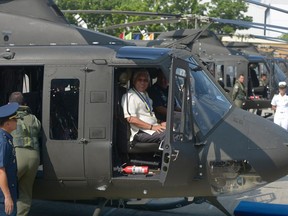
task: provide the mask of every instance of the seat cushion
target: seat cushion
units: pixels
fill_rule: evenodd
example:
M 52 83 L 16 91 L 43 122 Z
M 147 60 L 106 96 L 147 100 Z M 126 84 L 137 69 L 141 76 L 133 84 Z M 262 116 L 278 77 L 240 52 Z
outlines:
M 147 153 L 160 152 L 159 148 L 159 144 L 157 143 L 142 143 L 138 142 L 134 143 L 134 141 L 132 145 L 131 143 L 129 150 L 129 153 Z

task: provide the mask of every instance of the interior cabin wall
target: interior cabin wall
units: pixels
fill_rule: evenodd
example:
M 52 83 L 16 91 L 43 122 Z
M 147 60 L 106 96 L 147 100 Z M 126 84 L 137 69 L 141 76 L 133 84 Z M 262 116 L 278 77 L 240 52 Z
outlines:
M 3 106 L 9 102 L 9 97 L 12 92 L 22 92 L 25 100 L 25 104 L 30 107 L 31 111 L 40 121 L 42 124 L 42 102 L 43 84 L 43 80 L 44 66 L 32 66 L 34 65 L 26 66 L 14 66 L 0 65 L 0 106 Z M 42 149 L 43 135 L 39 137 L 40 144 L 40 148 Z M 41 162 L 42 164 L 42 157 Z
M 42 110 L 42 103 L 43 81 L 43 75 L 44 67 L 42 66 L 0 66 L 0 106 L 4 105 L 8 103 L 10 94 L 13 92 L 18 91 L 23 93 L 26 104 L 30 107 L 33 113 L 37 118 L 41 120 Z

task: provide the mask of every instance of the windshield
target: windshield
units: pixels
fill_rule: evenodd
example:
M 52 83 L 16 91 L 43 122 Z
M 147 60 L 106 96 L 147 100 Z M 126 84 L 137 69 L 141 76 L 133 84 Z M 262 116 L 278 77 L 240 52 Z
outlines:
M 274 66 L 275 76 L 275 80 L 277 84 L 281 81 L 284 81 L 286 78 L 285 74 L 280 67 L 276 64 L 272 65 Z
M 205 136 L 223 117 L 229 110 L 232 105 L 218 88 L 215 84 L 208 76 L 200 67 L 196 65 L 195 59 L 189 58 L 189 72 L 182 68 L 177 68 L 175 76 L 176 81 L 176 85 L 179 90 L 179 95 L 175 94 L 178 102 L 182 108 L 182 120 L 185 118 L 185 121 L 182 121 L 182 127 L 183 131 L 182 132 L 187 135 L 188 139 L 194 138 L 193 133 L 198 136 Z

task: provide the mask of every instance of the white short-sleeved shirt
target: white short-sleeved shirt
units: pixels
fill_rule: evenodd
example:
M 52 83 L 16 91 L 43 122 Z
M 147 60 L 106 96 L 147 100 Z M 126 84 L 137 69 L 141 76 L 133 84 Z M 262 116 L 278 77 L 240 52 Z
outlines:
M 279 94 L 276 95 L 275 94 L 271 102 L 272 107 L 273 106 L 276 106 L 277 107 L 276 110 L 276 114 L 277 112 L 280 113 L 284 113 L 288 114 L 288 96 L 286 94 L 282 96 Z
M 150 113 L 150 112 L 146 107 L 145 102 L 141 100 L 141 99 L 136 93 L 133 89 L 131 89 L 124 95 L 123 95 L 121 104 L 123 108 L 124 115 L 125 119 L 131 116 L 136 117 L 143 121 L 148 123 L 149 124 L 153 125 L 157 124 L 157 118 L 156 118 L 154 113 L 152 111 L 152 117 Z M 132 124 L 130 124 L 131 128 L 131 132 L 130 141 L 132 141 L 134 137 L 134 135 L 138 132 L 140 128 L 137 127 Z M 146 91 L 145 93 L 139 92 L 141 93 L 143 97 L 148 99 L 151 106 L 152 108 L 152 101 L 149 97 Z M 140 129 L 143 131 L 151 135 L 156 131 L 150 130 Z

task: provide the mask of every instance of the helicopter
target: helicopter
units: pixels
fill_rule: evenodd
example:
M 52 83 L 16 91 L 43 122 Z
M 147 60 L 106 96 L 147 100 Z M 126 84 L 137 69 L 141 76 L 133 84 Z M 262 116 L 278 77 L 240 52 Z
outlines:
M 254 56 L 248 54 L 242 51 L 232 49 L 229 44 L 225 46 L 219 39 L 218 36 L 211 31 L 206 29 L 185 29 L 181 30 L 178 30 L 160 33 L 156 40 L 148 41 L 135 41 L 136 45 L 151 47 L 171 47 L 188 50 L 195 55 L 197 55 L 213 76 L 231 97 L 232 90 L 238 75 L 242 74 L 247 78 L 244 85 L 248 87 L 246 91 L 247 97 L 243 108 L 247 110 L 252 109 L 267 108 L 271 107 L 271 100 L 274 94 L 268 94 L 268 88 L 270 93 L 274 93 L 279 81 L 284 81 L 286 78 L 283 72 L 278 68 L 272 71 L 265 57 L 261 55 L 257 52 Z M 257 77 L 258 76 L 260 80 L 260 66 L 262 73 L 266 73 L 270 81 L 267 86 L 259 87 L 259 85 L 254 84 L 250 71 L 253 64 L 257 65 L 259 69 Z
M 248 50 L 247 46 L 244 48 L 229 44 L 225 48 L 223 43 L 219 39 L 212 31 L 207 30 L 210 24 L 215 23 L 221 23 L 235 25 L 250 28 L 266 29 L 272 31 L 284 33 L 277 29 L 288 29 L 285 27 L 266 24 L 247 22 L 239 20 L 230 20 L 218 18 L 214 18 L 192 14 L 193 15 L 167 14 L 147 12 L 123 11 L 87 10 L 64 10 L 65 13 L 84 13 L 105 14 L 110 13 L 143 16 L 162 16 L 160 20 L 156 19 L 115 25 L 105 27 L 104 30 L 128 27 L 170 22 L 180 22 L 181 20 L 192 21 L 204 23 L 209 23 L 209 25 L 202 29 L 181 29 L 173 31 L 165 32 L 160 33 L 156 40 L 140 40 L 130 41 L 137 45 L 151 47 L 170 47 L 189 50 L 198 56 L 215 78 L 227 92 L 232 93 L 233 86 L 239 74 L 244 74 L 245 80 L 246 92 L 247 98 L 244 104 L 243 108 L 247 110 L 257 110 L 257 114 L 261 115 L 261 109 L 271 108 L 271 100 L 273 96 L 277 91 L 277 86 L 278 82 L 287 80 L 285 73 L 282 69 L 284 65 L 284 61 L 277 60 L 273 57 L 268 57 L 260 53 L 252 45 L 248 46 L 253 50 Z M 266 75 L 269 82 L 266 86 L 259 86 L 259 81 L 263 73 Z M 279 41 L 281 39 L 265 37 L 264 39 Z M 269 117 L 273 113 L 266 113 L 263 117 Z M 281 9 L 273 7 L 274 10 L 281 10 Z M 251 35 L 251 37 L 260 37 L 256 36 Z M 269 7 L 267 4 L 263 6 Z
M 270 102 L 274 95 L 278 90 L 278 83 L 281 81 L 287 81 L 288 79 L 285 73 L 280 66 L 279 62 L 283 63 L 284 62 L 279 60 L 279 59 L 269 55 L 260 53 L 256 48 L 254 44 L 249 43 L 237 42 L 232 42 L 225 45 L 236 55 L 245 55 L 249 62 L 248 67 L 247 73 L 249 82 L 247 83 L 248 89 L 248 94 L 254 101 L 255 95 L 260 95 L 262 99 L 261 98 L 262 105 L 258 108 L 267 108 L 271 107 Z M 261 86 L 259 82 L 260 78 L 262 74 L 266 74 L 268 82 L 266 86 Z
M 130 42 L 134 43 L 138 46 L 175 48 L 188 50 L 198 56 L 222 87 L 231 95 L 234 84 L 240 73 L 246 77 L 245 82 L 247 98 L 242 109 L 249 110 L 257 110 L 256 114 L 261 115 L 262 109 L 271 108 L 271 100 L 273 96 L 277 91 L 277 86 L 278 82 L 286 80 L 286 76 L 282 69 L 285 63 L 272 57 L 268 57 L 259 53 L 252 44 L 249 47 L 253 50 L 248 50 L 248 47 L 241 46 L 240 48 L 231 43 L 225 46 L 219 38 L 220 37 L 208 29 L 210 24 L 215 23 L 223 23 L 241 26 L 243 27 L 266 28 L 266 25 L 259 23 L 254 23 L 242 21 L 213 18 L 202 16 L 192 15 L 166 14 L 147 12 L 123 11 L 112 11 L 109 13 L 143 16 L 159 16 L 164 17 L 159 20 L 155 19 L 115 25 L 104 27 L 105 30 L 143 25 L 148 25 L 157 23 L 176 22 L 183 20 L 195 21 L 199 20 L 203 23 L 209 23 L 209 25 L 201 29 L 180 29 L 172 31 L 160 33 L 155 40 L 131 40 Z M 83 13 L 106 14 L 110 11 L 101 10 L 62 10 L 66 13 Z M 259 86 L 259 81 L 263 73 L 269 81 L 266 86 Z M 271 31 L 278 31 L 271 28 L 284 29 L 284 27 L 272 25 L 267 25 Z M 266 113 L 262 116 L 266 118 L 273 114 L 271 113 Z M 274 38 L 269 38 L 269 40 L 281 40 Z M 250 37 L 259 37 L 253 36 Z
M 232 102 L 198 57 L 183 49 L 142 47 L 112 36 L 70 25 L 52 0 L 5 0 L 0 2 L 0 27 L 2 34 L 0 41 L 0 105 L 7 104 L 9 95 L 14 91 L 23 91 L 27 104 L 42 123 L 40 156 L 42 161 L 34 185 L 33 198 L 48 200 L 99 200 L 99 206 L 93 215 L 99 215 L 109 199 L 121 203 L 128 208 L 139 207 L 139 203 L 133 206 L 131 200 L 183 197 L 185 204 L 207 201 L 216 207 L 226 215 L 231 215 L 217 199 L 218 196 L 230 195 L 255 189 L 287 175 L 288 169 L 288 133 L 280 127 L 265 119 L 235 107 Z M 122 96 L 131 86 L 131 79 L 135 70 L 141 68 L 147 69 L 153 80 L 161 70 L 169 81 L 168 109 L 166 135 L 164 142 L 159 147 L 148 143 L 130 143 L 128 138 L 129 126 L 122 117 L 120 101 Z M 181 108 L 180 112 L 174 113 L 173 106 L 176 99 Z

